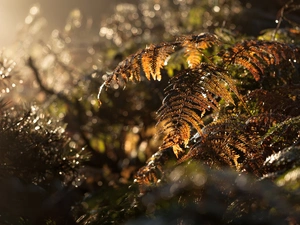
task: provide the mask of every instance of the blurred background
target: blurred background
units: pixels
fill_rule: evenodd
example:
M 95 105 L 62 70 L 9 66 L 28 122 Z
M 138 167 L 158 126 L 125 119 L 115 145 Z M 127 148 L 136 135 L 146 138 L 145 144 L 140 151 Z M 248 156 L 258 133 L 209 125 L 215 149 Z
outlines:
M 110 88 L 104 88 L 100 97 L 101 107 L 97 98 L 99 88 L 123 59 L 152 43 L 172 42 L 178 37 L 188 34 L 214 33 L 230 46 L 241 38 L 250 38 L 257 37 L 264 40 L 271 40 L 278 24 L 275 22 L 281 9 L 288 0 L 262 1 L 258 0 L 41 0 L 0 0 L 0 129 L 0 220 L 0 224 L 32 225 L 39 224 L 55 225 L 64 224 L 114 224 L 128 221 L 153 212 L 151 208 L 136 200 L 139 192 L 136 185 L 132 185 L 138 170 L 146 164 L 146 159 L 156 160 L 155 169 L 167 160 L 158 154 L 152 155 L 157 152 L 162 141 L 162 136 L 157 128 L 157 111 L 160 107 L 165 95 L 164 89 L 172 76 L 187 65 L 182 51 L 174 56 L 162 72 L 163 76 L 162 82 L 148 82 L 142 75 L 143 82 L 136 84 L 129 82 L 124 90 L 122 82 L 111 83 Z M 295 0 L 295 7 L 286 8 L 285 19 L 280 25 L 276 39 L 296 42 L 299 38 L 299 0 Z M 225 177 L 230 187 L 234 181 Z M 215 189 L 208 188 L 215 198 Z M 218 181 L 214 187 L 223 188 Z M 272 195 L 268 186 L 267 197 Z
M 112 0 L 108 1 L 104 0 L 89 0 L 85 1 L 79 0 L 39 0 L 41 1 L 33 0 L 9 0 L 11 1 L 4 0 L 0 0 L 0 28 L 1 32 L 0 39 L 0 48 L 9 45 L 13 42 L 18 30 L 23 26 L 24 20 L 28 14 L 30 8 L 35 4 L 39 5 L 43 16 L 47 21 L 47 29 L 44 36 L 49 36 L 50 32 L 54 29 L 61 29 L 65 24 L 68 15 L 71 10 L 78 8 L 84 15 L 88 15 L 94 19 L 94 25 L 95 29 L 99 28 L 100 21 L 105 18 L 110 14 L 112 14 L 114 9 L 117 4 L 125 2 L 129 3 L 136 3 L 138 0 Z

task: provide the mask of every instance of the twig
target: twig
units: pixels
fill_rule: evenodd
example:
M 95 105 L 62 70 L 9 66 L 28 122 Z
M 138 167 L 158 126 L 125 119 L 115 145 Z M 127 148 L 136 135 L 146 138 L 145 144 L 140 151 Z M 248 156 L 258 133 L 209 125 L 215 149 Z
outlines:
M 39 72 L 37 68 L 34 64 L 32 57 L 29 57 L 28 61 L 28 65 L 31 70 L 32 70 L 38 84 L 42 91 L 49 95 L 55 95 L 57 96 L 68 104 L 72 104 L 72 101 L 68 98 L 64 94 L 55 92 L 54 90 L 49 88 L 44 85 L 41 79 L 40 73 Z

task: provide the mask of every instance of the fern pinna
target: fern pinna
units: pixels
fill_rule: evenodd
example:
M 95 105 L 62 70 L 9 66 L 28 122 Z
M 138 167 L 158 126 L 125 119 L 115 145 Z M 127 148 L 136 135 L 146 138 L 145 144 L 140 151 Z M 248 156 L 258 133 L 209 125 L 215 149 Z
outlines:
M 136 53 L 129 56 L 119 63 L 119 65 L 113 70 L 112 74 L 104 84 L 105 86 L 109 86 L 110 83 L 114 80 L 120 83 L 120 79 L 125 82 L 132 81 L 137 82 L 141 81 L 141 67 L 145 75 L 148 80 L 152 79 L 160 81 L 161 79 L 161 75 L 160 71 L 162 67 L 166 64 L 169 57 L 176 49 L 184 48 L 184 51 L 187 58 L 191 67 L 193 67 L 198 64 L 202 51 L 213 45 L 218 43 L 218 39 L 214 34 L 204 33 L 199 35 L 192 35 L 181 37 L 173 42 L 164 42 L 156 45 L 152 44 L 144 49 L 138 50 Z
M 208 111 L 218 109 L 218 104 L 217 97 L 223 98 L 226 102 L 234 104 L 230 91 L 227 88 L 227 86 L 232 86 L 232 82 L 223 69 L 211 64 L 204 63 L 200 63 L 197 67 L 181 71 L 175 76 L 170 79 L 170 83 L 166 89 L 166 96 L 161 107 L 158 111 L 158 122 L 163 124 L 163 129 L 167 135 L 165 137 L 161 149 L 165 149 L 169 147 L 173 147 L 174 152 L 178 157 L 178 151 L 181 151 L 181 145 L 186 147 L 190 138 L 191 127 L 195 128 L 198 133 L 202 134 L 201 127 L 199 127 L 204 125 L 201 117 Z
M 283 73 L 286 69 L 293 70 L 299 65 L 300 53 L 299 48 L 291 45 L 274 41 L 248 40 L 240 43 L 236 43 L 233 47 L 229 48 L 225 54 L 221 55 L 225 64 L 235 64 L 240 65 L 246 68 L 253 76 L 256 81 L 261 80 L 265 78 L 269 75 L 272 77 L 276 76 L 286 82 L 290 79 L 287 77 L 280 77 L 280 75 L 290 73 Z M 299 70 L 294 72 L 299 73 Z
M 160 81 L 162 77 L 161 69 L 166 65 L 169 58 L 175 52 L 183 52 L 186 63 L 180 71 L 169 79 L 169 83 L 165 90 L 165 97 L 160 108 L 157 113 L 158 117 L 158 126 L 165 135 L 159 152 L 150 159 L 145 167 L 141 168 L 136 177 L 139 184 L 157 183 L 158 179 L 157 174 L 163 175 L 164 169 L 164 163 L 169 160 L 169 149 L 172 149 L 179 163 L 191 159 L 199 159 L 203 162 L 213 162 L 209 165 L 228 165 L 239 171 L 248 171 L 260 176 L 266 171 L 262 167 L 265 159 L 272 154 L 288 146 L 281 146 L 277 144 L 277 148 L 269 148 L 273 145 L 268 138 L 263 139 L 264 135 L 277 123 L 281 123 L 292 116 L 300 115 L 288 115 L 286 110 L 279 110 L 275 120 L 273 116 L 271 107 L 264 111 L 265 106 L 258 101 L 267 95 L 256 95 L 260 97 L 254 101 L 253 97 L 258 90 L 250 90 L 242 97 L 237 90 L 245 84 L 239 80 L 235 80 L 231 74 L 231 65 L 244 68 L 253 76 L 254 80 L 260 82 L 269 78 L 275 79 L 275 86 L 269 85 L 271 94 L 273 90 L 279 93 L 278 84 L 289 85 L 290 89 L 282 97 L 282 102 L 289 98 L 291 102 L 300 100 L 298 94 L 291 96 L 290 90 L 297 94 L 299 79 L 299 65 L 300 51 L 299 47 L 274 41 L 250 40 L 238 42 L 227 48 L 221 43 L 216 35 L 208 33 L 198 35 L 190 35 L 181 37 L 172 42 L 165 42 L 158 44 L 153 44 L 129 56 L 118 65 L 100 89 L 99 95 L 103 86 L 109 87 L 112 82 L 116 82 L 125 84 L 129 81 L 138 82 L 142 80 L 141 74 L 144 74 L 146 78 Z M 212 122 L 205 123 L 203 117 L 210 117 Z M 238 113 L 242 119 L 236 120 L 233 112 Z M 215 56 L 211 53 L 219 49 L 219 45 L 221 50 Z M 209 48 L 215 46 L 214 51 L 208 51 Z M 256 121 L 253 127 L 249 121 Z M 249 112 L 247 108 L 255 104 Z M 186 155 L 184 150 L 188 148 L 189 152 Z M 264 121 L 273 121 L 266 125 Z M 196 134 L 199 138 L 190 138 Z M 256 113 L 264 113 L 260 115 L 252 115 Z M 290 138 L 287 134 L 285 138 Z

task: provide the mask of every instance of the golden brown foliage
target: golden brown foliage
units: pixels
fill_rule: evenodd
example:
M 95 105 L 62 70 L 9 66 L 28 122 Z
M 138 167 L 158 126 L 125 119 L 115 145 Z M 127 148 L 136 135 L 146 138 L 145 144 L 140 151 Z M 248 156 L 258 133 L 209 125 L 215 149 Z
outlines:
M 198 35 L 191 35 L 180 37 L 173 42 L 163 43 L 156 45 L 152 44 L 148 47 L 129 56 L 118 65 L 104 85 L 109 86 L 112 81 L 120 82 L 120 76 L 125 83 L 129 81 L 140 81 L 142 72 L 148 80 L 152 79 L 160 81 L 162 77 L 161 70 L 169 58 L 175 51 L 183 49 L 185 59 L 187 64 L 169 80 L 169 84 L 165 89 L 165 97 L 160 108 L 157 113 L 160 132 L 165 134 L 160 149 L 136 175 L 136 181 L 141 187 L 150 186 L 159 182 L 166 170 L 165 165 L 170 159 L 172 155 L 175 160 L 179 164 L 188 160 L 197 160 L 212 167 L 229 166 L 240 172 L 248 172 L 260 177 L 267 173 L 271 169 L 263 166 L 266 158 L 298 142 L 298 123 L 286 123 L 290 118 L 299 115 L 299 70 L 300 47 L 274 41 L 250 40 L 239 42 L 226 49 L 214 34 L 205 33 Z M 229 65 L 236 65 L 244 67 L 254 78 L 253 89 L 246 92 L 243 96 L 239 94 L 239 88 L 247 84 L 234 79 Z M 223 50 L 217 53 L 218 57 L 211 52 L 205 50 L 213 46 L 217 48 L 220 44 Z M 282 131 L 282 127 L 275 129 L 280 123 L 286 129 L 279 139 L 278 132 Z M 263 80 L 267 80 L 269 90 L 262 85 Z M 259 81 L 261 89 L 256 89 L 255 81 Z M 208 122 L 203 119 L 211 118 Z M 269 82 L 269 78 L 276 82 Z M 290 133 L 285 133 L 288 129 Z M 187 155 L 184 150 L 188 150 Z
M 158 113 L 159 123 L 163 123 L 163 131 L 167 134 L 164 139 L 161 149 L 172 147 L 177 156 L 181 148 L 180 146 L 186 147 L 190 138 L 191 127 L 195 128 L 198 133 L 202 134 L 201 128 L 204 124 L 201 118 L 207 111 L 219 109 L 217 98 L 222 97 L 226 102 L 234 104 L 231 94 L 227 87 L 232 82 L 223 69 L 207 63 L 202 63 L 192 69 L 187 69 L 180 72 L 170 80 L 170 85 L 165 89 L 166 96 Z
M 139 50 L 134 54 L 127 57 L 113 70 L 112 75 L 105 83 L 106 87 L 110 84 L 112 80 L 119 82 L 119 78 L 121 77 L 125 83 L 129 81 L 137 82 L 141 81 L 140 72 L 141 74 L 140 67 L 148 80 L 152 79 L 160 81 L 161 79 L 161 74 L 160 70 L 166 63 L 169 57 L 175 50 L 178 47 L 184 48 L 185 54 L 190 67 L 192 68 L 196 66 L 200 63 L 200 57 L 203 50 L 208 48 L 218 43 L 218 39 L 215 35 L 207 33 L 203 33 L 199 35 L 182 36 L 184 37 L 179 38 L 173 42 L 164 42 L 156 45 L 152 44 L 144 49 Z
M 300 52 L 298 47 L 283 43 L 272 41 L 247 40 L 243 42 L 236 44 L 232 47 L 223 55 L 222 55 L 224 63 L 241 65 L 247 69 L 253 76 L 256 81 L 263 79 L 269 74 L 272 76 L 280 76 L 281 74 L 278 70 L 295 69 L 295 64 L 299 64 Z M 288 80 L 288 77 L 282 77 L 283 80 Z
M 184 47 L 185 54 L 187 63 L 190 68 L 195 68 L 200 64 L 202 55 L 203 55 L 203 50 L 204 50 L 212 46 L 219 44 L 218 38 L 215 35 L 207 33 L 202 33 L 204 34 L 197 35 L 193 35 L 182 37 L 177 40 L 181 42 L 182 47 Z

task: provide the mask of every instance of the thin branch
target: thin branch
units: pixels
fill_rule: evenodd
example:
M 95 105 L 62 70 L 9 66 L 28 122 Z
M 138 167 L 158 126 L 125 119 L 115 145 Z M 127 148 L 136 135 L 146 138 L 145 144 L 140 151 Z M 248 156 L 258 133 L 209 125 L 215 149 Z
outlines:
M 44 85 L 42 81 L 41 76 L 37 68 L 34 64 L 32 57 L 29 57 L 28 62 L 29 63 L 27 63 L 30 69 L 32 70 L 38 84 L 41 90 L 45 92 L 46 94 L 51 95 L 55 95 L 57 96 L 68 104 L 72 104 L 72 101 L 65 95 L 59 92 L 60 93 L 55 92 L 54 90 L 49 88 Z

